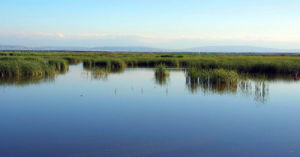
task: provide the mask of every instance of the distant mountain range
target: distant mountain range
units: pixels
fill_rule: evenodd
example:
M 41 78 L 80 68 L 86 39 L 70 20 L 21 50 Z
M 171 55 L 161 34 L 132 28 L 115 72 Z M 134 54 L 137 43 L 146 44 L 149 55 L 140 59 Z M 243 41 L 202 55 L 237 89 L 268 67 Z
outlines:
M 292 49 L 281 49 L 269 48 L 250 46 L 209 46 L 201 47 L 186 49 L 165 49 L 146 47 L 138 47 L 134 46 L 122 47 L 109 46 L 99 47 L 91 47 L 93 48 L 85 47 L 34 47 L 30 47 L 15 45 L 0 45 L 0 50 L 5 51 L 10 51 L 14 50 L 21 51 L 31 51 L 29 50 L 36 51 L 96 51 L 117 52 L 184 52 L 205 53 L 300 53 L 300 50 Z
M 207 46 L 205 47 L 199 47 L 197 48 L 185 49 L 189 52 L 222 52 L 227 53 L 225 52 L 240 53 L 277 53 L 295 53 L 300 52 L 300 50 L 288 49 L 281 49 L 269 48 L 250 46 Z

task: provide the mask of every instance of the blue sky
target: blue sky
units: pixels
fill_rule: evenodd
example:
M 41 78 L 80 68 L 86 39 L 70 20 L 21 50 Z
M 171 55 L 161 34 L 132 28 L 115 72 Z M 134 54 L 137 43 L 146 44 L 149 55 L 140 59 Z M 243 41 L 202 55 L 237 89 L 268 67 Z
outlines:
M 294 0 L 183 0 L 87 0 L 1 0 L 0 19 L 1 23 L 0 28 L 0 45 L 50 46 L 146 46 L 166 48 L 182 48 L 219 45 L 247 45 L 280 48 L 300 49 L 300 0 Z

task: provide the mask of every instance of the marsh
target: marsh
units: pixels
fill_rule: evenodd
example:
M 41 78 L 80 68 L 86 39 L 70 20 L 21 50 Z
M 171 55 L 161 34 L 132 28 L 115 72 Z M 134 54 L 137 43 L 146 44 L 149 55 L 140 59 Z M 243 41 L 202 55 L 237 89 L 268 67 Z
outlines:
M 284 77 L 274 76 L 249 77 L 241 76 L 233 83 L 214 83 L 190 81 L 187 70 L 183 69 L 168 69 L 168 79 L 163 84 L 157 80 L 154 68 L 127 68 L 117 72 L 104 69 L 90 69 L 82 64 L 77 64 L 68 66 L 68 71 L 51 77 L 26 79 L 0 79 L 0 90 L 0 139 L 0 156 L 200 156 L 256 156 L 299 156 L 300 138 L 299 112 L 300 108 L 298 99 L 300 90 L 300 83 L 291 76 Z

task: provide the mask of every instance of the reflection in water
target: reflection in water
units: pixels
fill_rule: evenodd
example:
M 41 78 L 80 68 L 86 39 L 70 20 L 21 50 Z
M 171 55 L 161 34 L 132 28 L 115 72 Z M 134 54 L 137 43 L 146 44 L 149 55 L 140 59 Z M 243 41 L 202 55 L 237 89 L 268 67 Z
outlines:
M 155 72 L 157 71 L 154 68 L 154 73 L 156 85 L 157 84 L 162 86 L 167 84 L 170 79 L 170 72 L 185 72 L 186 69 L 178 68 L 168 68 L 166 72 L 162 73 Z
M 300 78 L 298 75 L 295 75 L 294 78 L 295 81 L 299 80 Z
M 242 94 L 242 95 L 249 96 L 253 96 L 255 101 L 258 102 L 262 103 L 266 103 L 268 99 L 269 95 L 269 86 L 267 82 L 268 81 L 262 80 L 257 80 L 253 81 L 245 80 L 241 80 L 240 79 L 239 84 L 238 92 Z
M 102 68 L 85 68 L 86 71 L 84 71 L 86 76 L 89 76 L 90 73 L 91 79 L 100 80 L 107 80 L 110 72 L 108 69 Z
M 252 93 L 252 82 L 249 80 L 240 80 L 238 84 L 238 88 L 240 93 L 243 95 L 251 95 Z
M 269 83 L 267 82 L 276 81 L 287 81 L 289 82 L 294 80 L 293 76 L 278 76 L 280 75 L 274 76 L 259 75 L 253 76 L 253 75 L 245 77 L 245 75 L 241 75 L 236 83 L 235 82 L 229 83 L 224 82 L 219 83 L 207 81 L 204 82 L 196 79 L 190 79 L 190 77 L 186 76 L 186 85 L 190 92 L 192 93 L 196 93 L 200 91 L 203 93 L 225 94 L 241 94 L 241 95 L 253 97 L 255 101 L 261 103 L 265 103 L 268 101 L 269 97 Z
M 165 74 L 155 73 L 155 80 L 157 84 L 162 85 L 160 86 L 166 85 L 167 82 L 169 78 L 169 74 Z
M 55 76 L 31 76 L 29 77 L 14 77 L 4 78 L 0 78 L 0 85 L 11 85 L 24 86 L 34 84 L 38 84 L 48 82 L 54 82 L 54 80 Z
M 259 81 L 255 82 L 255 99 L 257 102 L 266 103 L 269 95 L 269 88 L 267 83 L 264 82 L 266 81 Z
M 291 82 L 299 80 L 297 79 L 296 79 L 294 75 L 288 75 L 272 74 L 250 74 L 252 75 L 248 74 L 240 74 L 240 79 L 249 80 L 263 81 L 262 80 L 269 82 L 274 81 L 280 81 Z
M 168 86 L 166 89 L 166 94 L 168 97 Z
M 157 66 L 156 66 L 154 74 L 155 74 L 155 79 L 157 84 L 161 85 L 161 86 L 166 84 L 167 82 L 168 77 L 169 79 L 169 72 L 166 67 L 166 66 L 162 64 Z
M 63 63 L 58 62 L 53 62 L 53 64 L 50 60 L 49 62 L 54 68 L 51 69 L 52 71 L 44 73 L 37 75 L 25 76 L 23 75 L 7 77 L 0 77 L 0 85 L 13 85 L 22 86 L 34 84 L 38 84 L 48 82 L 54 82 L 55 78 L 55 76 L 65 74 L 69 71 L 69 66 Z
M 221 82 L 205 81 L 205 82 L 198 80 L 191 79 L 188 77 L 186 77 L 186 84 L 191 93 L 195 93 L 199 91 L 203 92 L 204 93 L 210 93 L 208 92 L 221 94 L 228 93 L 236 93 L 237 89 L 237 82 L 233 82 L 229 83 L 225 82 Z
M 211 89 L 215 92 L 227 93 L 223 91 L 238 93 L 234 95 L 202 94 L 192 95 L 186 88 L 186 78 L 183 72 L 170 72 L 170 78 L 165 86 L 160 87 L 155 83 L 153 69 L 132 69 L 120 74 L 112 74 L 108 76 L 109 81 L 95 80 L 90 80 L 91 71 L 82 70 L 82 66 L 70 67 L 70 72 L 66 75 L 57 78 L 51 86 L 47 84 L 35 85 L 22 88 L 17 88 L 13 86 L 0 86 L 0 107 L 1 125 L 0 156 L 46 156 L 92 156 L 156 156 L 191 156 L 204 153 L 208 156 L 242 156 L 246 154 L 255 154 L 252 156 L 299 156 L 298 147 L 300 143 L 299 124 L 300 114 L 296 111 L 300 110 L 297 99 L 300 83 L 272 82 L 266 80 L 257 80 L 253 78 L 239 79 L 237 83 L 229 85 L 205 83 L 201 85 L 208 93 Z M 256 95 L 261 98 L 256 101 L 268 102 L 268 106 L 264 108 L 257 108 L 261 103 L 253 102 Z M 241 92 L 252 97 L 240 99 Z M 89 79 L 80 77 L 84 73 L 89 75 Z M 197 85 L 197 82 L 188 82 L 188 85 Z M 294 154 L 288 152 L 296 150 Z M 284 87 L 287 91 L 281 91 Z M 257 142 L 259 138 L 262 142 Z M 183 149 L 178 151 L 178 147 Z M 35 148 L 39 149 L 38 153 Z
M 228 70 L 220 69 L 211 69 L 207 70 L 201 69 L 192 68 L 187 70 L 186 75 L 186 83 L 191 92 L 194 93 L 200 90 L 204 93 L 210 92 L 215 93 L 222 93 L 220 94 L 227 93 L 235 93 L 237 89 L 237 84 L 238 76 L 237 72 Z
M 186 86 L 191 93 L 195 93 L 199 92 L 207 94 L 239 94 L 245 96 L 253 97 L 255 101 L 260 103 L 264 103 L 268 102 L 270 93 L 269 83 L 273 81 L 278 81 L 291 82 L 298 79 L 295 76 L 291 75 L 240 75 L 238 81 L 223 81 L 219 82 L 213 81 L 202 81 L 199 79 L 192 79 L 188 76 L 185 77 L 186 81 Z M 55 76 L 38 76 L 34 77 L 24 77 L 4 78 L 0 78 L 0 86 L 11 85 L 23 86 L 27 85 L 43 83 L 48 82 L 54 82 Z M 85 67 L 81 74 L 93 79 L 98 80 L 107 80 L 110 73 L 120 73 L 125 70 L 122 68 L 95 68 Z M 168 95 L 169 91 L 167 84 L 170 79 L 170 75 L 161 75 L 158 73 L 154 73 L 155 77 L 155 82 L 161 86 L 166 85 L 165 93 Z M 138 89 L 142 95 L 144 92 L 144 88 Z M 113 91 L 117 95 L 118 93 L 117 88 Z M 175 71 L 181 71 L 185 69 L 178 69 Z M 131 85 L 132 92 L 134 89 Z M 185 83 L 183 82 L 175 82 L 178 83 Z M 172 72 L 174 70 L 168 69 Z
M 125 71 L 125 69 L 124 68 L 112 67 L 95 67 L 87 66 L 83 66 L 85 71 L 87 72 L 90 72 L 91 78 L 91 79 L 100 80 L 107 80 L 109 75 L 109 74 L 114 73 L 121 73 Z M 87 73 L 87 74 L 88 75 L 90 73 Z
M 293 73 L 294 77 L 294 80 L 299 80 L 299 71 L 294 71 L 294 75 Z
M 241 94 L 245 96 L 254 96 L 254 100 L 261 103 L 266 103 L 269 95 L 269 88 L 268 83 L 265 82 L 267 81 L 260 81 L 240 80 L 235 83 L 225 84 L 227 83 L 214 83 L 210 82 L 192 81 L 191 80 L 187 78 L 186 83 L 187 87 L 191 93 L 196 93 L 200 91 L 203 93 L 224 94 Z

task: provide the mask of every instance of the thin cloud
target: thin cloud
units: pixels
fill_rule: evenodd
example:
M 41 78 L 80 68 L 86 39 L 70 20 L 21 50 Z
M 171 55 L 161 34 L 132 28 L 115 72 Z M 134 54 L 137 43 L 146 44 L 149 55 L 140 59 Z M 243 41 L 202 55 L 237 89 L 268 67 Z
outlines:
M 58 33 L 58 37 L 61 38 L 65 38 L 65 35 L 61 33 Z
M 279 33 L 275 35 L 249 34 L 250 33 L 226 35 L 226 34 L 190 34 L 148 34 L 146 33 L 134 34 L 102 33 L 86 33 L 68 34 L 67 37 L 64 33 L 58 32 L 59 33 L 39 32 L 4 32 L 0 32 L 0 37 L 10 39 L 17 41 L 22 45 L 29 40 L 36 41 L 38 42 L 32 42 L 36 44 L 45 42 L 51 44 L 62 44 L 86 46 L 87 45 L 92 45 L 96 46 L 101 45 L 105 46 L 110 45 L 129 45 L 144 46 L 167 47 L 174 47 L 178 48 L 191 47 L 203 46 L 212 45 L 224 45 L 228 44 L 233 45 L 246 44 L 250 44 L 256 46 L 260 46 L 277 47 L 282 48 L 284 47 L 299 48 L 296 43 L 300 43 L 300 35 L 294 34 L 285 34 Z M 64 39 L 63 43 L 58 39 Z

